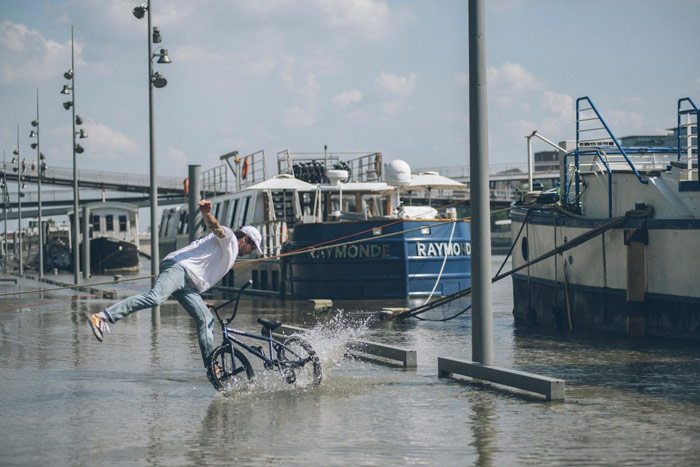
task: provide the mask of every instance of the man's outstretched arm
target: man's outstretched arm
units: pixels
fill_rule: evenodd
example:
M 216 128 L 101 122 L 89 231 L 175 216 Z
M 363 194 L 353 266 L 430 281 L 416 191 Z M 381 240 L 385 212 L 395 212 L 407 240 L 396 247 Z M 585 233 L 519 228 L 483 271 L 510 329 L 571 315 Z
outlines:
M 218 221 L 211 213 L 211 201 L 207 200 L 201 200 L 198 205 L 198 207 L 203 217 L 204 222 L 208 229 L 210 229 L 216 236 L 220 238 L 224 238 L 225 236 L 224 230 Z

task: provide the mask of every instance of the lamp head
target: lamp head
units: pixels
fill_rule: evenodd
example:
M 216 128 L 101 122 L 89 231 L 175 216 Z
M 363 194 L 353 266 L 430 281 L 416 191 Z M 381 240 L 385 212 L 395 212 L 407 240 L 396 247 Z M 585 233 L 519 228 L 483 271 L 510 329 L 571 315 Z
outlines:
M 82 125 L 83 123 L 83 119 L 78 115 L 76 115 L 75 120 L 76 125 Z
M 155 44 L 160 43 L 162 42 L 162 38 L 160 32 L 159 27 L 155 26 L 153 27 L 152 38 L 152 42 Z
M 61 91 L 59 92 L 62 94 L 67 95 L 71 93 L 71 88 L 67 85 L 65 83 Z
M 31 147 L 32 149 L 36 149 L 37 147 L 37 143 L 31 143 Z
M 145 4 L 140 5 L 142 6 L 138 6 L 133 9 L 133 15 L 138 19 L 142 19 L 145 15 L 145 14 L 148 9 L 147 5 Z
M 63 107 L 67 110 L 68 110 L 72 107 L 73 103 L 72 101 L 67 101 L 63 103 Z
M 64 78 L 68 80 L 70 80 L 73 78 L 74 74 L 72 69 L 68 69 L 64 74 Z
M 84 152 L 84 148 L 79 144 L 76 144 L 74 148 L 76 153 L 78 154 L 82 154 Z
M 159 72 L 155 72 L 152 78 L 153 85 L 157 88 L 162 88 L 166 86 L 167 85 L 167 81 L 165 77 L 160 73 Z
M 80 131 L 78 133 L 80 139 L 84 139 L 88 137 L 88 136 L 84 129 L 80 129 Z
M 172 62 L 169 58 L 167 49 L 161 48 L 159 53 L 159 57 L 157 63 L 166 64 L 168 64 Z
M 29 136 L 29 138 L 33 138 L 36 137 L 36 134 L 34 130 L 31 130 Z
M 37 127 L 38 125 L 38 119 L 37 121 L 36 119 L 32 121 L 31 124 L 33 127 Z
M 16 156 L 20 155 L 19 154 L 19 150 L 17 148 L 13 150 L 13 154 Z M 11 162 L 13 163 L 16 163 L 17 161 L 15 157 L 14 156 Z
M 44 154 L 42 153 L 41 152 L 39 157 L 41 161 L 42 159 L 42 162 L 45 158 Z

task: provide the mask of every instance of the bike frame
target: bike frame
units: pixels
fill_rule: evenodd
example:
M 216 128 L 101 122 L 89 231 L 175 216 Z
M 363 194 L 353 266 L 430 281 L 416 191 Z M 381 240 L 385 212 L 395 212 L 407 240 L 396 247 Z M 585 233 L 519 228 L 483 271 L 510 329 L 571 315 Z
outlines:
M 258 334 L 253 334 L 225 326 L 222 326 L 223 338 L 223 344 L 228 343 L 237 345 L 263 361 L 266 366 L 270 366 L 278 363 L 278 359 L 272 359 L 273 351 L 276 353 L 282 348 L 296 355 L 293 351 L 280 342 L 273 338 Z M 255 340 L 267 342 L 268 348 L 269 358 L 266 356 L 264 351 L 261 351 L 232 336 L 231 334 L 244 337 L 250 338 Z M 298 364 L 303 364 L 303 360 L 299 360 Z
M 235 298 L 217 306 L 210 307 L 215 314 L 220 323 L 223 336 L 223 340 L 222 345 L 229 344 L 232 348 L 237 345 L 251 354 L 262 360 L 267 370 L 276 365 L 281 371 L 282 369 L 278 358 L 273 359 L 273 353 L 278 354 L 281 349 L 286 350 L 298 359 L 290 362 L 295 365 L 302 366 L 306 364 L 307 360 L 299 358 L 300 356 L 282 343 L 272 337 L 271 330 L 269 336 L 245 332 L 228 326 L 236 316 L 240 298 L 242 291 L 253 283 L 249 281 L 242 286 Z M 232 336 L 240 336 L 268 343 L 268 348 L 269 358 L 265 355 L 264 351 L 250 345 Z M 229 319 L 222 319 L 218 312 L 219 309 L 224 307 L 233 302 L 235 302 L 233 313 Z

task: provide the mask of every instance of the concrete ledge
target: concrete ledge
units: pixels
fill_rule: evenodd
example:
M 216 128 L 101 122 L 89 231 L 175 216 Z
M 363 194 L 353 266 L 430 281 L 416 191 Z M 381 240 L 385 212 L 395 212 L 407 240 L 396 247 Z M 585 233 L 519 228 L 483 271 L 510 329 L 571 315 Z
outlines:
M 565 401 L 565 381 L 520 371 L 491 366 L 486 366 L 473 362 L 438 357 L 438 377 L 450 377 L 455 374 L 464 376 L 500 385 L 511 387 L 545 396 L 548 401 Z
M 347 350 L 354 356 L 364 359 L 370 360 L 377 363 L 388 363 L 394 365 L 398 362 L 403 368 L 417 368 L 417 355 L 416 351 L 369 341 L 353 341 L 348 343 Z M 282 325 L 273 333 L 281 336 L 285 336 L 297 333 L 303 334 L 307 330 L 303 328 L 292 326 Z M 379 357 L 379 359 L 375 358 L 368 358 L 365 356 Z
M 363 358 L 363 354 L 367 354 L 389 360 L 399 362 L 405 368 L 417 368 L 417 354 L 415 350 L 410 350 L 398 347 L 367 341 L 354 341 L 347 344 L 348 350 L 356 356 Z

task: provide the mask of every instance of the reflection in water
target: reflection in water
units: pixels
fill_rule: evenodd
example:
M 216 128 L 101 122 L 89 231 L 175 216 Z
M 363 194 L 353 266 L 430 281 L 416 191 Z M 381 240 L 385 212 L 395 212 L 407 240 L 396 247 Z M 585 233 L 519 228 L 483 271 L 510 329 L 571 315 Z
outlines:
M 496 445 L 497 431 L 494 426 L 495 420 L 495 409 L 492 395 L 484 393 L 476 393 L 471 399 L 471 412 L 469 416 L 471 422 L 471 426 L 473 441 L 469 444 L 475 448 L 477 455 L 476 465 L 487 467 L 494 465 L 493 460 Z

